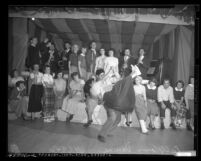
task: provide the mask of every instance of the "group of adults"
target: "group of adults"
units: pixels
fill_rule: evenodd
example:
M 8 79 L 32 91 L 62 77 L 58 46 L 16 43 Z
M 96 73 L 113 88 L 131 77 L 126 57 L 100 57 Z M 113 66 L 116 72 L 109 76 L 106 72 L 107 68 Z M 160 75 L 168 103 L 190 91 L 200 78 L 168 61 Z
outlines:
M 72 99 L 86 103 L 86 111 L 88 120 L 84 127 L 88 127 L 93 123 L 92 115 L 96 106 L 101 104 L 105 108 L 107 115 L 107 120 L 104 124 L 98 136 L 98 140 L 104 142 L 106 138 L 117 126 L 121 120 L 121 114 L 125 115 L 126 119 L 126 125 L 129 126 L 132 122 L 130 115 L 135 111 L 143 134 L 148 134 L 148 130 L 146 124 L 147 117 L 150 117 L 150 128 L 155 130 L 154 123 L 155 116 L 159 115 L 161 119 L 161 129 L 164 129 L 165 110 L 169 108 L 171 112 L 171 127 L 176 130 L 175 120 L 178 116 L 178 110 L 182 116 L 184 112 L 187 122 L 187 130 L 193 130 L 194 106 L 194 79 L 192 76 L 188 85 L 184 91 L 184 81 L 178 81 L 175 87 L 170 87 L 170 79 L 164 79 L 163 84 L 158 87 L 156 78 L 149 79 L 147 84 L 142 83 L 146 76 L 147 70 L 145 53 L 144 49 L 140 49 L 137 58 L 132 57 L 129 49 L 125 49 L 123 55 L 119 58 L 115 57 L 115 49 L 109 49 L 106 55 L 105 48 L 96 49 L 96 42 L 91 42 L 89 50 L 86 46 L 80 47 L 76 44 L 65 43 L 65 50 L 59 53 L 52 42 L 47 38 L 38 45 L 37 37 L 31 39 L 25 66 L 29 69 L 30 73 L 29 77 L 31 81 L 31 87 L 28 100 L 23 91 L 25 90 L 24 81 L 19 78 L 17 73 L 11 80 L 15 86 L 10 98 L 9 110 L 19 111 L 18 116 L 22 115 L 24 119 L 29 119 L 26 116 L 26 103 L 28 106 L 27 111 L 31 113 L 31 120 L 35 119 L 35 112 L 43 111 L 44 122 L 50 122 L 55 120 L 59 108 L 65 109 L 67 116 L 67 123 L 79 112 L 75 105 L 70 105 Z M 63 78 L 65 73 L 67 80 Z M 65 92 L 68 91 L 66 97 Z

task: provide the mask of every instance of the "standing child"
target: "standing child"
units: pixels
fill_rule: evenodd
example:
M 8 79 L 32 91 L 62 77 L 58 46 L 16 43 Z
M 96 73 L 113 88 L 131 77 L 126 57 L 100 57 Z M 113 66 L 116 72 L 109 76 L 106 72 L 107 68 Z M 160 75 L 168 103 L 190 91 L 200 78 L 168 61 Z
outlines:
M 149 127 L 153 130 L 155 129 L 155 125 L 154 124 L 156 116 L 160 115 L 159 114 L 159 109 L 157 99 L 157 88 L 156 83 L 157 85 L 157 80 L 155 78 L 151 78 L 153 79 L 150 79 L 149 83 L 145 86 L 146 88 L 147 105 L 148 111 L 148 115 L 150 118 L 150 122 Z
M 135 78 L 135 85 L 133 86 L 135 93 L 135 101 L 136 99 L 135 105 L 136 109 L 134 110 L 136 110 L 136 114 L 137 116 L 141 127 L 142 133 L 147 134 L 148 132 L 146 125 L 147 111 L 147 101 L 145 87 L 141 84 L 142 80 L 142 78 L 143 77 L 137 76 Z
M 52 75 L 50 73 L 50 66 L 46 65 L 48 66 L 45 66 L 45 74 L 43 76 L 42 81 L 44 88 L 44 122 L 50 122 L 55 120 L 54 115 L 54 109 L 55 97 L 53 88 L 54 84 L 54 80 Z

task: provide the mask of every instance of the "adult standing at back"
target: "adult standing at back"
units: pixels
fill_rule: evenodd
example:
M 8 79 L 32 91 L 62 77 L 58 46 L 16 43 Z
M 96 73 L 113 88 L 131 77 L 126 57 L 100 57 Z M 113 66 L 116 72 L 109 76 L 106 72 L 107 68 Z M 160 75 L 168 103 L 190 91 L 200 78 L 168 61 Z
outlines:
M 30 45 L 28 48 L 28 54 L 26 59 L 25 66 L 29 69 L 31 69 L 34 65 L 35 64 L 39 64 L 39 68 L 41 69 L 41 58 L 39 53 L 39 49 L 37 45 L 38 43 L 38 39 L 35 37 L 34 36 L 31 40 Z
M 69 70 L 69 66 L 68 65 L 71 52 L 71 44 L 68 42 L 66 42 L 65 45 L 65 49 L 62 53 L 63 68 L 62 70 L 63 74 L 68 74 Z
M 72 47 L 72 54 L 70 55 L 68 64 L 69 70 L 69 74 L 71 74 L 75 72 L 78 72 L 78 56 L 79 46 L 76 44 L 75 43 Z
M 87 76 L 88 80 L 92 75 L 96 75 L 94 74 L 95 72 L 95 66 L 97 54 L 96 46 L 96 42 L 94 41 L 92 41 L 90 45 L 90 51 L 89 49 L 86 55 L 86 59 L 87 71 Z

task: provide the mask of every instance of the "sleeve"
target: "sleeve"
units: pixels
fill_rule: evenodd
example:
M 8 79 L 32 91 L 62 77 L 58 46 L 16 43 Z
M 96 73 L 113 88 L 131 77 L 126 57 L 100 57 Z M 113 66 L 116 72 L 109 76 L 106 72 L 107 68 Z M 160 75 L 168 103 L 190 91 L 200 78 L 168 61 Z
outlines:
M 169 99 L 170 103 L 174 103 L 174 99 L 173 88 L 170 88 L 170 92 Z
M 163 101 L 162 97 L 162 93 L 161 86 L 159 86 L 158 89 L 157 96 L 158 102 L 162 102 Z

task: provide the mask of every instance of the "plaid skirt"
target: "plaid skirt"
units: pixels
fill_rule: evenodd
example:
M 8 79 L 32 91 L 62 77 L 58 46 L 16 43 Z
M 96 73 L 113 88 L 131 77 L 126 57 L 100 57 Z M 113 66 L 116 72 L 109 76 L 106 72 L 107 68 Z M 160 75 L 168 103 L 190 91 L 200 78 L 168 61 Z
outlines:
M 55 99 L 55 95 L 53 89 L 54 88 L 44 88 L 44 111 L 46 112 L 50 112 L 54 110 Z

